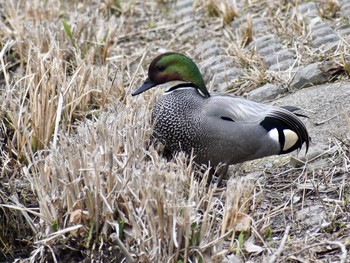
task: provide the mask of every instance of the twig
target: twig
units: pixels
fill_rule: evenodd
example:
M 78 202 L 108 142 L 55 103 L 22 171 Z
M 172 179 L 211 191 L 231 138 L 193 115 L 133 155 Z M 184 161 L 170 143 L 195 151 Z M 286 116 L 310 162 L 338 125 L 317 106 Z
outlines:
M 313 123 L 317 126 L 321 125 L 337 117 L 338 115 L 339 117 L 339 114 L 335 114 L 337 115 L 331 116 L 331 117 L 321 121 Z
M 134 263 L 135 261 L 129 253 L 125 246 L 124 245 L 119 238 L 117 234 L 116 234 L 114 235 L 113 236 L 113 240 L 115 240 L 121 251 L 125 257 L 127 262 L 130 263 Z
M 284 233 L 284 235 L 281 241 L 280 245 L 275 253 L 271 256 L 269 261 L 267 262 L 272 263 L 276 261 L 276 260 L 280 255 L 282 251 L 288 236 L 290 228 L 290 225 L 287 225 L 286 229 Z
M 6 84 L 7 87 L 10 87 L 10 78 L 6 70 L 8 67 L 9 66 L 5 65 L 4 56 L 5 58 L 5 53 L 9 51 L 16 42 L 17 41 L 11 40 L 9 41 L 7 41 L 0 52 L 0 60 L 1 64 L 0 73 L 2 70 Z
M 325 244 L 334 245 L 338 245 L 340 248 L 342 252 L 342 254 L 343 255 L 339 256 L 340 260 L 340 263 L 344 263 L 346 262 L 347 252 L 345 245 L 338 241 L 329 241 L 327 240 L 321 243 L 313 244 L 303 248 L 295 252 L 290 253 L 283 258 L 287 258 L 293 255 L 298 254 L 299 254 L 304 251 L 312 248 L 320 246 L 324 246 Z
M 83 227 L 84 226 L 80 225 L 81 224 L 77 225 L 60 230 L 48 235 L 48 237 L 44 239 L 39 240 L 34 242 L 34 244 L 42 244 L 46 245 L 46 243 L 50 241 L 60 237 L 65 234 L 68 233 L 78 230 L 78 229 Z
M 338 241 L 324 241 L 327 243 L 331 245 L 335 245 L 339 246 L 342 252 L 343 253 L 339 256 L 340 260 L 340 263 L 345 263 L 347 258 L 347 252 L 346 248 L 344 244 Z

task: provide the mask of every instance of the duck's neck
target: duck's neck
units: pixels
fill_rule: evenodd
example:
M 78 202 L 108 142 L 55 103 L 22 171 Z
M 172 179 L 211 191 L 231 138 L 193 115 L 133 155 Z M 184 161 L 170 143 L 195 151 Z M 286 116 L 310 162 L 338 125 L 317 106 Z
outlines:
M 210 95 L 207 91 L 207 94 L 204 94 L 201 89 L 200 89 L 194 84 L 189 82 L 179 81 L 172 81 L 170 86 L 172 87 L 165 92 L 167 94 L 171 93 L 175 91 L 182 90 L 196 90 L 201 96 L 206 97 L 210 97 Z M 167 84 L 169 84 L 168 82 Z

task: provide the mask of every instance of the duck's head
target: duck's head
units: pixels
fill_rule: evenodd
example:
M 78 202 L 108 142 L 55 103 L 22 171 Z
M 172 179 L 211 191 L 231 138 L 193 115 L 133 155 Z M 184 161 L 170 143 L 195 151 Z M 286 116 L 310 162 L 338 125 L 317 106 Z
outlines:
M 191 59 L 186 56 L 182 54 L 172 52 L 168 52 L 160 55 L 155 58 L 151 63 L 148 70 L 148 78 L 144 82 L 142 86 L 132 93 L 132 97 L 133 96 L 137 95 L 149 89 L 158 85 L 173 81 L 181 81 L 185 82 L 190 83 L 196 87 L 205 97 L 209 97 L 210 95 L 205 85 L 201 74 L 197 66 Z

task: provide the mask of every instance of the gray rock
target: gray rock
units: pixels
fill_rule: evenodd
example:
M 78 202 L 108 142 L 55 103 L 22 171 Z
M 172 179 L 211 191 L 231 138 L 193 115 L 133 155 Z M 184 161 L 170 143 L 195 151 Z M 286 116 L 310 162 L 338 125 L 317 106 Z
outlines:
M 193 10 L 192 6 L 186 6 L 186 7 L 179 9 L 178 10 L 175 14 L 177 19 L 179 20 L 177 21 L 185 21 L 189 20 L 188 21 L 192 19 L 193 15 Z
M 215 76 L 216 78 L 222 80 L 219 82 L 229 82 L 238 77 L 241 73 L 242 72 L 240 68 L 235 67 L 231 67 L 231 68 L 226 69 L 219 73 Z
M 330 35 L 320 36 L 315 38 L 311 43 L 313 47 L 318 47 L 325 44 L 334 43 L 336 44 L 340 39 L 338 35 L 336 34 L 328 34 Z
M 253 33 L 256 34 L 264 34 L 264 32 L 271 31 L 272 27 L 270 22 L 269 24 L 268 22 L 265 18 L 257 17 L 252 19 L 252 25 Z
M 177 0 L 175 5 L 178 10 L 186 7 L 191 7 L 191 9 L 193 5 L 193 1 L 191 0 Z
M 252 25 L 253 27 L 261 25 L 265 25 L 267 21 L 266 18 L 262 17 L 254 17 L 252 20 Z
M 225 93 L 226 92 L 228 88 L 233 87 L 233 83 L 236 78 L 240 75 L 241 75 L 241 69 L 234 67 L 232 67 L 217 73 L 212 76 L 211 85 L 211 86 L 215 87 L 215 90 L 219 92 Z
M 330 27 L 327 23 L 323 22 L 319 17 L 312 23 L 311 21 L 309 24 L 311 31 L 315 31 L 319 30 L 323 28 L 330 28 Z
M 268 83 L 263 86 L 256 89 L 248 93 L 247 98 L 259 102 L 263 101 L 270 100 L 285 92 L 285 91 L 286 90 L 281 87 Z
M 350 25 L 348 24 L 344 24 L 346 25 L 341 25 L 338 27 L 337 28 L 337 32 L 340 34 L 345 36 L 350 34 Z
M 280 43 L 280 39 L 276 36 L 272 34 L 268 35 L 266 35 L 258 38 L 254 40 L 253 44 L 257 47 L 258 50 L 266 48 L 266 47 L 271 45 L 275 45 L 279 43 Z
M 344 1 L 340 1 L 342 2 L 341 7 L 340 13 L 343 17 L 348 18 L 350 17 L 350 2 L 347 1 L 349 0 L 342 0 Z
M 222 50 L 218 47 L 213 47 L 211 48 L 206 50 L 200 55 L 203 59 L 214 56 L 218 56 L 218 55 L 222 54 Z
M 304 207 L 304 209 L 296 212 L 296 220 L 301 221 L 305 224 L 309 226 L 321 226 L 325 221 L 326 223 L 326 214 L 323 207 L 320 205 L 316 205 L 312 206 Z
M 198 56 L 204 57 L 203 54 L 203 53 L 207 51 L 207 50 L 218 49 L 217 44 L 216 42 L 212 40 L 208 40 L 203 43 L 199 44 L 195 50 L 194 51 L 195 55 Z
M 264 48 L 260 49 L 258 50 L 260 51 L 258 51 L 261 56 L 266 56 L 274 53 L 280 51 L 283 47 L 284 46 L 280 43 L 276 43 L 269 45 Z
M 311 27 L 311 35 L 312 39 L 311 44 L 314 47 L 318 47 L 322 49 L 320 50 L 327 51 L 327 49 L 331 49 L 335 46 L 336 46 L 340 38 L 336 31 L 331 28 L 327 23 L 323 22 L 319 22 Z
M 325 75 L 321 70 L 319 67 L 322 64 L 319 62 L 317 62 L 304 67 L 300 69 L 294 77 L 290 86 L 297 89 L 308 87 L 313 85 L 325 83 L 327 79 Z
M 179 35 L 180 35 L 186 32 L 193 32 L 193 29 L 197 27 L 197 25 L 195 21 L 190 21 L 192 22 L 185 23 L 176 29 L 176 34 Z
M 292 58 L 291 59 L 287 59 L 278 63 L 274 64 L 269 67 L 269 71 L 284 71 L 293 67 L 293 69 L 299 65 L 296 63 L 296 59 Z
M 233 67 L 234 66 L 232 60 L 231 61 L 230 57 L 226 57 L 228 58 L 226 60 L 222 60 L 221 62 L 211 66 L 210 69 L 212 72 L 216 73 L 220 72 L 225 71 L 228 69 Z
M 217 56 L 211 57 L 207 59 L 199 64 L 201 72 L 205 75 L 211 76 L 216 73 L 219 69 L 221 71 L 225 69 L 233 66 L 232 60 L 230 57 L 222 55 Z
M 303 3 L 298 6 L 297 11 L 298 12 L 302 13 L 304 15 L 308 15 L 306 16 L 313 17 L 318 16 L 318 10 L 317 6 L 315 2 L 305 2 L 307 3 Z
M 325 25 L 325 23 L 322 27 L 316 28 L 312 28 L 311 33 L 311 37 L 314 38 L 315 38 L 328 35 L 335 34 L 336 34 L 334 30 L 328 26 Z
M 264 58 L 264 61 L 267 67 L 269 67 L 273 65 L 292 58 L 295 56 L 295 52 L 285 49 L 286 50 L 281 50 L 275 53 L 269 55 Z

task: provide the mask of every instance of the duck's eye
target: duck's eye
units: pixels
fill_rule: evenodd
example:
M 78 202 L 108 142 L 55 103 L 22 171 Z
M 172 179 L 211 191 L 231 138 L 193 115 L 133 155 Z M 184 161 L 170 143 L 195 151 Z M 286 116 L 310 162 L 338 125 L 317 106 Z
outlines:
M 157 70 L 162 71 L 164 71 L 166 67 L 162 65 L 158 65 L 156 66 Z

